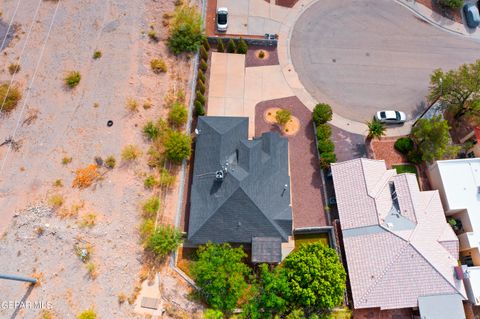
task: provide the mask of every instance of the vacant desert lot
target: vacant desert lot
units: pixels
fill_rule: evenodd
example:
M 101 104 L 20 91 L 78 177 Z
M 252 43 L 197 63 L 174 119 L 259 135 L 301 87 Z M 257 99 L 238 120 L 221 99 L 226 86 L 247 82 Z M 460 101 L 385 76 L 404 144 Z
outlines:
M 162 22 L 163 13 L 174 11 L 174 1 L 136 0 L 79 0 L 75 1 L 33 0 L 3 0 L 0 5 L 2 23 L 8 25 L 13 16 L 16 36 L 0 54 L 0 82 L 13 82 L 23 90 L 23 98 L 15 110 L 0 118 L 0 143 L 13 134 L 20 147 L 17 151 L 9 151 L 9 145 L 0 146 L 0 232 L 0 268 L 2 273 L 28 275 L 34 273 L 42 275 L 42 284 L 26 295 L 28 301 L 50 302 L 58 318 L 74 318 L 79 311 L 93 307 L 101 318 L 134 318 L 133 307 L 126 302 L 119 306 L 118 294 L 131 295 L 142 265 L 142 252 L 137 233 L 139 202 L 152 195 L 142 187 L 147 168 L 145 155 L 137 163 L 127 164 L 120 161 L 121 149 L 128 144 L 135 144 L 146 153 L 147 145 L 140 130 L 148 119 L 155 119 L 166 114 L 163 104 L 164 96 L 170 87 L 185 87 L 190 73 L 188 58 L 170 56 L 165 47 L 167 31 Z M 92 187 L 81 190 L 71 188 L 75 170 L 93 163 L 95 157 L 105 158 L 111 154 L 117 159 L 117 166 L 106 173 L 101 181 Z M 2 281 L 0 285 L 0 301 L 20 301 L 27 292 L 25 284 Z M 86 267 L 75 254 L 74 245 L 80 242 L 92 246 L 92 262 L 96 265 L 97 279 L 89 278 Z M 150 69 L 150 60 L 159 56 L 166 60 L 169 69 L 167 74 L 154 74 Z M 63 206 L 56 211 L 40 208 L 25 210 L 30 206 L 44 206 L 53 195 L 63 195 Z M 66 73 L 72 70 L 80 71 L 81 82 L 75 89 L 68 89 L 63 82 Z M 165 198 L 166 212 L 175 212 L 177 195 L 173 190 Z M 81 216 L 95 213 L 95 227 L 80 227 Z M 62 209 L 73 210 L 77 204 L 79 217 L 60 218 L 57 213 Z M 128 98 L 138 100 L 139 111 L 133 114 L 127 112 L 125 105 Z M 17 318 L 38 318 L 39 310 L 21 310 Z M 12 76 L 7 67 L 14 62 L 20 64 L 20 71 Z M 14 310 L 0 308 L 0 318 L 10 318 Z M 160 41 L 152 41 L 147 34 L 153 28 Z M 95 50 L 103 52 L 100 59 L 92 59 Z M 153 107 L 146 109 L 141 107 L 145 101 L 150 101 Z M 64 157 L 72 158 L 69 164 L 61 163 Z M 113 121 L 113 126 L 107 127 L 108 120 Z

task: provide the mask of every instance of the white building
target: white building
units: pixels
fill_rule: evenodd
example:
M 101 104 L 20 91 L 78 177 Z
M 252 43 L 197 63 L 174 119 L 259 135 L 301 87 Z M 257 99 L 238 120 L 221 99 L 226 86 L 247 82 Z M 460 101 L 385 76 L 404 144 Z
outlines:
M 432 189 L 438 189 L 440 194 L 447 218 L 454 226 L 460 242 L 460 260 L 462 264 L 468 265 L 468 277 L 465 281 L 467 293 L 470 301 L 478 305 L 480 304 L 480 253 L 479 249 L 480 243 L 480 158 L 472 158 L 470 159 L 461 159 L 437 161 L 436 163 L 429 167 L 428 175 Z

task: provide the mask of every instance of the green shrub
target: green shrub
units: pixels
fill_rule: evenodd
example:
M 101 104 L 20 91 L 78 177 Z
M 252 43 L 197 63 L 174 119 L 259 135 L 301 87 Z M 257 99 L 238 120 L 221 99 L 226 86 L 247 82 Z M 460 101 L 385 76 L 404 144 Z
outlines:
M 175 176 L 170 173 L 166 168 L 162 167 L 160 170 L 160 177 L 158 182 L 160 186 L 165 187 L 169 187 L 173 185 L 175 181 Z
M 196 90 L 201 92 L 203 94 L 205 93 L 206 89 L 204 82 L 200 79 L 198 79 L 196 87 Z
M 197 80 L 201 80 L 204 84 L 206 81 L 206 79 L 204 73 L 200 68 L 198 71 L 198 75 Z
M 98 50 L 96 50 L 95 52 L 94 50 L 93 59 L 97 60 L 95 59 L 98 59 L 102 57 L 102 52 Z
M 165 152 L 166 157 L 171 161 L 178 164 L 189 157 L 191 153 L 191 136 L 187 135 L 180 132 L 173 131 L 169 133 L 164 142 Z
M 160 201 L 158 197 L 157 196 L 153 196 L 144 202 L 142 209 L 144 218 L 146 218 L 150 219 L 154 218 L 156 214 L 160 207 Z
M 325 153 L 321 153 L 320 156 L 320 166 L 324 169 L 330 167 L 330 164 L 336 162 L 336 154 L 333 152 L 329 152 Z
M 332 153 L 334 150 L 334 143 L 329 139 L 323 139 L 318 141 L 318 149 L 320 154 L 328 153 Z
M 167 66 L 164 60 L 162 59 L 152 59 L 150 63 L 151 68 L 154 73 L 158 74 L 167 72 Z
M 323 124 L 331 120 L 332 118 L 332 111 L 331 107 L 327 104 L 323 103 L 318 103 L 315 107 L 313 111 L 313 115 L 312 115 L 314 123 L 318 126 L 318 125 Z
M 208 51 L 210 50 L 210 45 L 208 39 L 208 38 L 205 37 L 203 40 L 202 44 L 205 50 Z
M 248 45 L 244 39 L 240 38 L 237 45 L 237 50 L 235 51 L 239 54 L 246 54 L 248 50 Z
M 144 240 L 150 236 L 154 231 L 155 225 L 155 223 L 153 219 L 143 219 L 139 227 L 140 238 L 141 236 L 142 240 Z
M 168 120 L 170 124 L 171 125 L 175 127 L 180 127 L 184 125 L 187 121 L 188 112 L 186 107 L 183 105 L 179 103 L 174 103 L 169 111 L 168 116 Z
M 258 56 L 260 59 L 264 59 L 265 55 L 265 53 L 262 49 L 258 54 Z
M 194 5 L 185 5 L 177 7 L 174 16 L 170 25 L 169 36 L 167 43 L 171 51 L 176 55 L 185 52 L 193 52 L 197 51 L 199 47 L 204 40 L 203 24 L 201 15 Z
M 164 257 L 171 252 L 175 250 L 180 246 L 182 239 L 182 235 L 180 231 L 173 227 L 168 225 L 160 225 L 148 238 L 145 246 L 147 250 L 149 250 L 154 253 L 158 257 Z
M 160 131 L 158 127 L 151 121 L 148 121 L 146 125 L 144 126 L 143 130 L 143 134 L 151 140 L 153 140 L 157 139 L 160 133 Z
M 386 134 L 386 129 L 384 124 L 376 119 L 373 120 L 367 123 L 368 131 L 367 138 L 377 138 L 379 139 Z
M 230 39 L 227 44 L 227 53 L 235 53 L 236 51 L 236 45 L 233 39 Z
M 204 72 L 206 72 L 208 68 L 208 66 L 207 62 L 203 59 L 201 59 L 199 67 L 201 71 L 202 70 Z
M 203 314 L 203 318 L 206 319 L 222 319 L 224 318 L 224 314 L 219 310 L 210 309 L 206 309 Z
M 423 155 L 420 151 L 416 149 L 413 149 L 407 153 L 407 161 L 415 164 L 419 164 L 423 161 L 422 156 Z
M 201 116 L 205 115 L 205 111 L 204 107 L 200 101 L 196 100 L 194 104 L 194 114 L 197 116 Z
M 414 148 L 414 144 L 412 139 L 408 137 L 402 137 L 398 139 L 397 139 L 394 145 L 394 148 L 401 153 L 406 155 L 407 154 Z
M 151 29 L 150 29 L 148 33 L 148 35 L 151 40 L 155 42 L 158 42 L 159 39 L 155 30 Z
M 105 166 L 110 169 L 113 169 L 116 165 L 116 161 L 115 157 L 111 155 L 112 156 L 108 156 L 105 160 Z
M 206 101 L 204 96 L 203 95 L 200 91 L 196 91 L 196 100 L 200 102 L 203 105 L 205 105 Z
M 221 53 L 225 52 L 225 49 L 223 41 L 221 38 L 217 38 L 217 51 L 219 52 L 223 52 Z
M 290 111 L 285 109 L 281 109 L 276 112 L 275 119 L 278 124 L 282 126 L 286 125 L 291 118 L 291 113 Z
M 448 7 L 452 9 L 457 9 L 461 7 L 463 5 L 464 1 L 465 0 L 439 0 L 439 3 L 443 6 Z
M 126 145 L 122 151 L 122 155 L 121 153 L 122 160 L 127 161 L 133 161 L 140 157 L 142 153 L 140 149 L 134 145 Z
M 77 316 L 77 319 L 96 319 L 97 317 L 97 315 L 93 309 L 89 309 L 84 311 Z
M 200 48 L 200 57 L 205 60 L 208 60 L 208 53 L 206 49 L 202 46 Z
M 144 180 L 144 187 L 147 189 L 151 189 L 156 186 L 158 182 L 157 181 L 154 176 L 150 175 Z
M 327 124 L 321 124 L 316 127 L 316 132 L 317 140 L 329 139 L 331 135 L 332 131 L 332 127 Z
M 15 109 L 18 104 L 19 100 L 23 97 L 18 87 L 14 86 L 10 86 L 10 90 L 9 88 L 9 84 L 5 83 L 0 85 L 0 99 L 3 103 L 3 107 L 1 110 L 2 112 L 7 113 Z
M 70 71 L 64 79 L 65 83 L 69 88 L 73 88 L 77 86 L 79 83 L 81 79 L 81 76 L 79 72 L 77 71 Z

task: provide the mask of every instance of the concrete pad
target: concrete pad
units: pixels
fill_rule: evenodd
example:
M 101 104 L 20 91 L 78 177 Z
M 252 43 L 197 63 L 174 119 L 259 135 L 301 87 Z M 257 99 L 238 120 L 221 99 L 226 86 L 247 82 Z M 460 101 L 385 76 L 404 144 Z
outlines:
M 249 16 L 254 16 L 263 17 L 267 18 L 270 17 L 270 9 L 272 4 L 265 2 L 267 1 L 259 0 L 250 0 L 249 3 L 249 13 L 248 11 Z
M 217 0 L 217 8 L 222 7 L 227 7 L 229 12 L 229 15 L 248 16 L 249 12 L 249 1 L 243 0 Z

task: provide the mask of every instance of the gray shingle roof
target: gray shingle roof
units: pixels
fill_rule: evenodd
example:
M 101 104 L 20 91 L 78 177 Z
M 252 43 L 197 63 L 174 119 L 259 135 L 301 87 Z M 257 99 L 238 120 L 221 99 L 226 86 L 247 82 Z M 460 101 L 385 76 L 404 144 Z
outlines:
M 282 259 L 281 246 L 281 239 L 278 237 L 253 237 L 252 242 L 252 259 L 251 257 L 253 263 L 280 263 Z
M 288 173 L 288 140 L 275 132 L 264 133 L 260 138 L 248 141 L 248 117 L 199 117 L 197 128 L 198 134 L 196 141 L 195 157 L 191 195 L 190 199 L 191 203 L 188 234 L 188 241 L 193 244 L 202 244 L 210 241 L 218 243 L 226 242 L 237 243 L 251 243 L 253 237 L 278 237 L 286 242 L 292 231 L 292 213 L 290 205 L 290 179 Z M 215 172 L 223 168 L 227 168 L 225 176 L 222 182 L 215 181 Z

